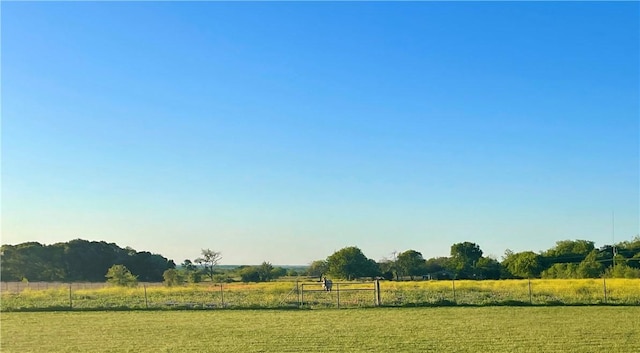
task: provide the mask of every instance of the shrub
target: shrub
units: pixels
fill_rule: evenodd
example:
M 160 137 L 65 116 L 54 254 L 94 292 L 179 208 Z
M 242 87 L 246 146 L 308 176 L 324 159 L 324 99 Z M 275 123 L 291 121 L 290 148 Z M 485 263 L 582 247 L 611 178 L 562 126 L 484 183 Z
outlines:
M 164 280 L 164 284 L 170 287 L 173 286 L 181 284 L 183 281 L 180 274 L 177 270 L 173 269 L 169 269 L 165 271 L 164 270 L 163 276 Z
M 107 278 L 107 282 L 118 286 L 131 287 L 137 286 L 138 281 L 137 276 L 135 276 L 123 265 L 113 265 L 108 271 L 105 277 Z

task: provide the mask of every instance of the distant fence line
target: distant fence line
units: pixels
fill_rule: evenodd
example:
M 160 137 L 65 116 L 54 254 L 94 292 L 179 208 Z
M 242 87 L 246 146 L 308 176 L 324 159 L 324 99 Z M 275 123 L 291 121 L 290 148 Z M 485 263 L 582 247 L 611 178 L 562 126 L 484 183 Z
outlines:
M 0 292 L 11 293 L 19 293 L 25 290 L 42 290 L 64 288 L 71 288 L 72 290 L 99 289 L 109 287 L 111 284 L 104 282 L 25 282 L 15 281 L 13 282 L 0 282 Z M 161 287 L 165 285 L 161 282 L 140 282 L 138 286 L 155 287 Z
M 406 282 L 386 281 L 364 282 L 335 282 L 331 291 L 325 291 L 319 282 L 277 282 L 258 284 L 247 284 L 237 283 L 223 284 L 203 283 L 198 285 L 166 287 L 161 283 L 142 283 L 132 288 L 118 288 L 106 283 L 18 282 L 2 282 L 0 286 L 1 291 L 0 311 L 39 310 L 146 309 L 160 309 L 269 308 L 329 308 L 393 306 L 493 305 L 585 305 L 602 304 L 625 305 L 640 305 L 640 280 L 594 279 L 590 280 L 521 280 L 499 281 L 436 281 Z

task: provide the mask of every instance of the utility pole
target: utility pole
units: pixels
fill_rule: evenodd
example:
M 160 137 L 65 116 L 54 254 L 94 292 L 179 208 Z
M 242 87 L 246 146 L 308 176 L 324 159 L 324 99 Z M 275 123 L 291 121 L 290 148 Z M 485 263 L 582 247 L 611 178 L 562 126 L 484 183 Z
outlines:
M 612 222 L 611 220 L 612 228 L 611 230 L 612 234 L 612 256 L 613 254 L 612 261 L 612 271 L 615 270 L 617 250 L 616 251 L 615 240 L 615 214 L 613 210 L 612 212 Z

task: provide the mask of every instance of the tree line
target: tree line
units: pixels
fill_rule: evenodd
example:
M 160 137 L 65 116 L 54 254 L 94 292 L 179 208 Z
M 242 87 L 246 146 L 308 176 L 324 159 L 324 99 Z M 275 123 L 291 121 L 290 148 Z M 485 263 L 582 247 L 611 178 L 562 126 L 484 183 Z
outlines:
M 325 259 L 312 262 L 307 272 L 313 276 L 327 275 L 338 278 L 350 279 L 367 277 L 393 280 L 408 279 L 412 280 L 418 277 L 425 279 L 503 279 L 526 278 L 596 278 L 601 277 L 640 278 L 640 235 L 631 240 L 596 248 L 594 241 L 582 240 L 568 240 L 558 241 L 554 247 L 538 253 L 532 251 L 516 252 L 507 249 L 502 260 L 484 256 L 483 252 L 478 244 L 470 242 L 454 243 L 450 249 L 450 256 L 424 259 L 420 252 L 412 249 L 395 254 L 393 258 L 377 262 L 366 257 L 359 248 L 354 246 L 341 249 Z
M 76 239 L 67 242 L 45 245 L 35 242 L 28 242 L 15 245 L 1 245 L 0 250 L 0 278 L 4 281 L 19 281 L 26 280 L 30 281 L 97 282 L 104 282 L 108 271 L 113 265 L 122 265 L 136 276 L 138 280 L 146 282 L 157 282 L 162 281 L 164 271 L 176 267 L 174 262 L 160 255 L 144 251 L 137 251 L 129 247 L 122 248 L 113 243 Z
M 53 281 L 76 282 L 80 281 L 101 282 L 107 280 L 114 283 L 158 282 L 163 281 L 169 285 L 200 282 L 204 280 L 217 283 L 235 281 L 254 282 L 269 281 L 284 276 L 306 275 L 319 277 L 325 275 L 335 278 L 349 279 L 364 278 L 382 278 L 390 280 L 417 279 L 499 279 L 522 278 L 580 278 L 615 277 L 640 278 L 640 235 L 631 240 L 596 248 L 594 242 L 586 240 L 559 240 L 553 248 L 537 253 L 532 251 L 516 252 L 507 249 L 501 260 L 484 255 L 479 245 L 472 242 L 454 243 L 450 249 L 450 256 L 425 259 L 419 251 L 411 249 L 395 254 L 392 258 L 376 261 L 365 256 L 358 247 L 352 246 L 341 249 L 322 260 L 313 261 L 306 269 L 298 271 L 274 266 L 266 261 L 256 266 L 240 266 L 233 269 L 222 270 L 218 266 L 222 253 L 202 248 L 201 255 L 192 261 L 186 258 L 178 267 L 173 261 L 157 254 L 120 247 L 113 243 L 90 241 L 79 239 L 51 245 L 29 242 L 16 245 L 3 245 L 0 249 L 0 278 L 4 281 Z
M 165 285 L 172 286 L 187 283 L 197 283 L 205 280 L 217 283 L 227 283 L 239 280 L 243 282 L 267 282 L 285 276 L 293 276 L 304 275 L 305 271 L 299 272 L 290 268 L 289 269 L 277 266 L 273 266 L 270 262 L 264 261 L 259 265 L 255 266 L 243 265 L 228 269 L 221 269 L 217 267 L 218 263 L 222 257 L 221 253 L 208 249 L 201 249 L 201 256 L 192 261 L 186 258 L 177 268 L 166 270 L 163 275 Z

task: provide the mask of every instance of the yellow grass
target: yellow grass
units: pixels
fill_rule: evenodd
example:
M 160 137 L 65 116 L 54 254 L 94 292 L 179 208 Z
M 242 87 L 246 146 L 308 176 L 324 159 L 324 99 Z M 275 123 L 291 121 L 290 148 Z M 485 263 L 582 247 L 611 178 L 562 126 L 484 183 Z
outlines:
M 171 287 L 142 285 L 132 288 L 107 286 L 102 288 L 73 289 L 62 287 L 41 290 L 27 289 L 19 293 L 2 292 L 0 307 L 2 311 L 72 308 L 76 309 L 125 308 L 134 309 L 157 308 L 261 308 L 298 307 L 302 299 L 305 307 L 320 307 L 347 306 L 373 306 L 375 302 L 374 282 L 334 282 L 334 291 L 329 293 L 320 290 L 320 283 L 314 282 L 280 281 L 282 282 L 213 284 L 209 283 Z M 640 305 L 640 279 L 534 279 L 530 280 L 440 281 L 380 281 L 380 298 L 383 306 L 459 305 L 512 305 L 611 304 Z

